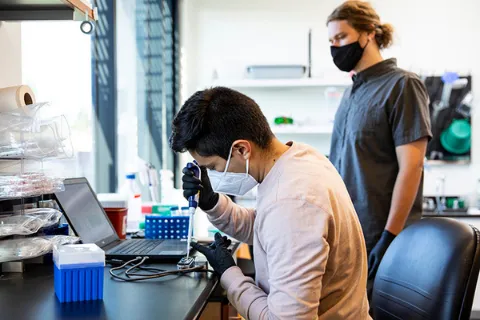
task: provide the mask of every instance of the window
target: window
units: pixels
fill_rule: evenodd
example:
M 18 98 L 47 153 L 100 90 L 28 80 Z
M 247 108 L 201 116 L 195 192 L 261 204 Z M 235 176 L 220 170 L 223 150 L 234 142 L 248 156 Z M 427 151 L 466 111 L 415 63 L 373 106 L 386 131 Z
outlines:
M 118 0 L 116 4 L 115 12 L 116 30 L 115 39 L 116 43 L 117 101 L 117 131 L 118 135 L 117 154 L 117 160 L 118 184 L 122 183 L 126 172 L 139 170 L 138 158 L 151 163 L 158 169 L 169 169 L 175 172 L 175 157 L 168 145 L 168 137 L 171 131 L 171 124 L 178 102 L 179 65 L 178 52 L 178 31 L 176 17 L 177 5 L 175 0 L 148 0 L 140 1 Z
M 95 178 L 93 152 L 94 139 L 93 138 L 91 68 L 91 39 L 80 31 L 78 22 L 66 21 L 43 21 L 41 22 L 22 22 L 21 28 L 22 64 L 22 82 L 30 86 L 34 92 L 37 102 L 50 102 L 49 110 L 45 110 L 45 114 L 54 116 L 64 114 L 69 124 L 75 155 L 72 159 L 45 161 L 45 169 L 54 169 L 56 174 L 66 177 L 72 177 L 85 176 L 94 186 Z

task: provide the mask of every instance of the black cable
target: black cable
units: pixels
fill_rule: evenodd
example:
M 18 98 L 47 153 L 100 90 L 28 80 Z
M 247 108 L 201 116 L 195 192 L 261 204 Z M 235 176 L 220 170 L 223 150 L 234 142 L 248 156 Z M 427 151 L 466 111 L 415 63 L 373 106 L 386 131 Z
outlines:
M 143 257 L 141 261 L 139 263 L 135 264 L 131 267 L 125 271 L 126 276 L 129 278 L 131 277 L 128 274 L 129 271 L 138 267 L 142 265 L 148 258 L 149 257 Z
M 214 271 L 206 269 L 202 266 L 176 270 L 167 271 L 160 269 L 148 267 L 142 267 L 142 265 L 149 257 L 138 257 L 126 262 L 121 265 L 116 267 L 112 267 L 109 271 L 110 275 L 115 279 L 127 282 L 139 281 L 152 279 L 159 278 L 171 275 L 184 275 L 193 272 L 209 272 L 214 273 Z M 149 272 L 156 271 L 154 272 L 161 271 L 150 275 L 131 271 L 138 269 Z M 115 271 L 123 269 L 127 267 L 129 268 L 125 271 L 125 277 L 119 275 L 114 272 Z M 131 263 L 133 266 L 128 267 Z
M 106 264 L 109 264 L 113 266 L 120 266 L 124 264 L 125 262 L 126 261 L 115 259 L 109 259 L 111 260 L 106 260 Z M 163 272 L 168 270 L 166 270 L 157 268 L 141 266 L 136 267 L 141 270 L 147 271 L 158 272 Z

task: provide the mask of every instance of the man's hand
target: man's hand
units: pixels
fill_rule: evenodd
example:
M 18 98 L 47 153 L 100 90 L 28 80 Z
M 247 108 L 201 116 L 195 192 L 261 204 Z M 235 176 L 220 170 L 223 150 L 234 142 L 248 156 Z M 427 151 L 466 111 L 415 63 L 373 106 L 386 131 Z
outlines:
M 213 268 L 217 274 L 221 277 L 226 270 L 236 265 L 232 256 L 232 251 L 227 248 L 231 245 L 231 240 L 227 239 L 227 237 L 222 237 L 220 233 L 217 232 L 215 235 L 215 241 L 211 245 L 207 246 L 203 246 L 196 243 L 192 243 L 192 247 L 201 253 L 205 255 L 209 263 Z
M 368 261 L 368 279 L 374 279 L 378 269 L 380 263 L 383 257 L 389 246 L 396 236 L 388 231 L 384 230 L 380 239 L 370 253 Z
M 200 167 L 201 169 L 201 180 L 195 176 L 193 171 L 185 167 L 182 172 L 184 174 L 182 178 L 183 183 L 182 187 L 184 191 L 183 194 L 187 201 L 189 197 L 196 195 L 198 191 L 200 191 L 199 202 L 199 206 L 202 210 L 206 211 L 214 208 L 218 201 L 219 195 L 213 191 L 208 175 L 207 171 L 204 167 Z

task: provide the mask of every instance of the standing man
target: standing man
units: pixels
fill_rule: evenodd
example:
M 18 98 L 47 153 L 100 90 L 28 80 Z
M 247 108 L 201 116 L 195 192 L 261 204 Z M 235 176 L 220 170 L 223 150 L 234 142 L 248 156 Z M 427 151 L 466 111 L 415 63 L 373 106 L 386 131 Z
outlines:
M 346 90 L 335 118 L 330 155 L 330 159 L 341 175 L 346 185 L 360 220 L 366 241 L 369 269 L 369 298 L 377 269 L 383 256 L 393 239 L 408 225 L 420 219 L 422 214 L 423 165 L 427 144 L 431 137 L 428 95 L 425 86 L 416 75 L 398 68 L 395 59 L 384 60 L 379 51 L 391 45 L 393 29 L 391 25 L 381 23 L 379 16 L 369 3 L 361 1 L 347 1 L 334 10 L 328 18 L 327 23 L 333 61 L 340 70 L 347 72 L 353 71 L 353 85 Z
M 196 178 L 189 169 L 184 168 L 183 184 L 184 196 L 188 198 L 200 191 L 199 206 L 218 229 L 243 242 L 254 245 L 256 282 L 245 276 L 235 264 L 228 248 L 228 241 L 217 234 L 214 246 L 205 247 L 197 244 L 192 246 L 204 254 L 218 275 L 230 301 L 244 318 L 251 319 L 342 319 L 362 320 L 369 319 L 366 291 L 367 268 L 365 244 L 360 224 L 344 183 L 329 160 L 310 146 L 296 142 L 282 143 L 273 134 L 259 106 L 249 97 L 228 88 L 217 87 L 197 92 L 187 100 L 174 119 L 170 141 L 172 149 L 177 152 L 188 151 L 201 167 L 201 179 Z M 223 194 L 243 195 L 258 184 L 257 209 L 247 209 L 236 204 Z

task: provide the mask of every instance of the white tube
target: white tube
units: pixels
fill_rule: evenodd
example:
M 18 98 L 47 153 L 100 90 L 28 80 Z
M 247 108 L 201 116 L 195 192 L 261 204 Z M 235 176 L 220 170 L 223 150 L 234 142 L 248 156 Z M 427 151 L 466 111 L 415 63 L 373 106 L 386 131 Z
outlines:
M 189 223 L 187 241 L 187 260 L 189 257 L 190 247 L 192 235 L 193 224 L 194 212 L 195 214 L 195 209 L 194 207 L 190 207 L 189 210 Z

